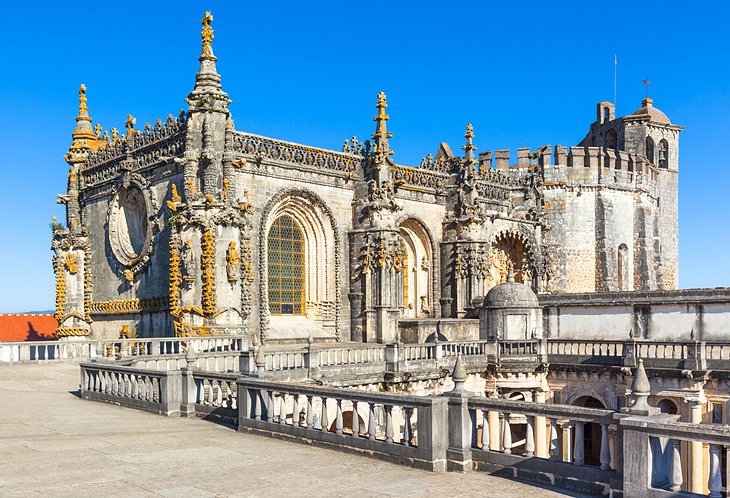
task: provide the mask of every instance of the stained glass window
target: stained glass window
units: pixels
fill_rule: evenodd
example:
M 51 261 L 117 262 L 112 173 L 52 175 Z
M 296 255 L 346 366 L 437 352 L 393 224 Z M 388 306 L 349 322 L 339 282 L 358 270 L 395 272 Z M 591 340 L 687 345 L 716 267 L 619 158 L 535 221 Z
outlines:
M 283 215 L 275 220 L 269 232 L 268 241 L 268 286 L 269 310 L 272 315 L 305 315 L 305 258 L 304 239 L 302 231 L 294 219 L 287 215 Z

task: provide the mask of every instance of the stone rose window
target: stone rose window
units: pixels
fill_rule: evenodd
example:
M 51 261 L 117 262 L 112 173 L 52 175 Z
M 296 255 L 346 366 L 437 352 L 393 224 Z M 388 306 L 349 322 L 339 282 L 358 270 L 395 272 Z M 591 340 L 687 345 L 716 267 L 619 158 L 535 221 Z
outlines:
M 110 218 L 109 235 L 112 250 L 115 256 L 123 265 L 128 266 L 134 265 L 141 257 L 145 251 L 148 240 L 148 221 L 147 204 L 142 190 L 135 186 L 121 187 L 114 199 Z

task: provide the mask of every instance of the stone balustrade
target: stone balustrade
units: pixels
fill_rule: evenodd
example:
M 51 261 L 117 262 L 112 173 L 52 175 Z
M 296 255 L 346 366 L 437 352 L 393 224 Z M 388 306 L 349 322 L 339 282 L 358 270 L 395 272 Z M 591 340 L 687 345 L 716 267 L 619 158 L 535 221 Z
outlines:
M 564 405 L 475 397 L 470 397 L 467 402 L 470 414 L 471 455 L 475 468 L 488 470 L 497 467 L 511 467 L 518 477 L 531 478 L 548 477 L 554 485 L 567 486 L 563 479 L 569 476 L 582 481 L 586 492 L 603 494 L 609 490 L 619 464 L 611 450 L 617 446 L 611 434 L 615 434 L 614 411 Z M 594 438 L 600 441 L 596 457 L 586 454 L 586 439 L 592 443 Z M 576 467 L 591 467 L 585 470 L 566 469 L 565 465 Z M 593 430 L 601 437 L 593 437 Z
M 238 430 L 359 453 L 434 470 L 480 470 L 528 480 L 537 480 L 594 494 L 655 497 L 668 496 L 722 496 L 723 459 L 730 460 L 730 431 L 727 426 L 678 422 L 675 415 L 638 416 L 630 410 L 618 411 L 545 403 L 544 393 L 536 402 L 487 398 L 460 388 L 441 396 L 415 396 L 279 382 L 232 373 L 203 372 L 194 368 L 195 357 L 188 355 L 188 364 L 178 371 L 157 371 L 97 362 L 81 363 L 81 396 L 85 399 L 106 402 L 167 415 L 196 416 L 239 426 Z
M 170 415 L 180 413 L 180 393 L 182 388 L 181 371 L 167 371 L 151 370 L 100 363 L 89 362 L 81 363 L 80 394 L 83 399 L 114 403 L 123 406 L 161 414 Z
M 145 356 L 183 354 L 191 347 L 196 353 L 211 351 L 231 351 L 240 352 L 248 349 L 248 335 L 231 335 L 229 336 L 201 337 L 184 337 L 113 339 L 82 339 L 50 341 L 0 342 L 0 363 L 35 362 L 100 358 L 112 358 L 120 356 Z
M 723 459 L 730 462 L 730 431 L 727 425 L 695 424 L 677 421 L 675 416 L 664 416 L 623 418 L 621 422 L 625 458 L 623 474 L 625 496 L 636 496 L 657 497 L 706 495 L 718 498 L 723 496 Z M 730 467 L 725 465 L 726 473 Z
M 408 396 L 268 382 L 249 378 L 238 378 L 239 407 L 238 430 L 243 431 L 313 441 L 329 447 L 345 447 L 350 450 L 437 471 L 445 469 L 445 431 L 447 404 L 445 398 Z
M 371 345 L 366 344 L 362 345 L 343 347 L 330 347 L 319 350 L 319 365 L 323 367 L 371 363 L 381 363 L 385 361 L 385 345 L 377 344 Z

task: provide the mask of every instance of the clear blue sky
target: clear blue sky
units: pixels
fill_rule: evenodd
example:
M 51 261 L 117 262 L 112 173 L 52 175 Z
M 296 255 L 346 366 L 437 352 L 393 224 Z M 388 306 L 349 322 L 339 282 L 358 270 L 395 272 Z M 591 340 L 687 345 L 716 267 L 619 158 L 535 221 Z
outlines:
M 3 152 L 3 180 L 0 184 L 0 313 L 52 308 L 54 296 L 49 225 L 52 215 L 64 220 L 63 207 L 55 204 L 55 195 L 65 190 L 67 166 L 63 159 L 76 121 L 78 84 L 87 84 L 90 112 L 95 124 L 122 129 L 127 114 L 134 114 L 139 126 L 179 111 L 194 82 L 200 48 L 200 17 L 208 8 L 215 16 L 214 48 L 237 129 L 338 150 L 344 139 L 354 134 L 364 140 L 372 131 L 376 91 L 387 92 L 395 160 L 412 166 L 444 140 L 458 151 L 466 122 L 473 122 L 478 150 L 578 143 L 595 117 L 595 103 L 613 98 L 613 57 L 618 54 L 618 115 L 625 115 L 639 107 L 645 91 L 640 81 L 649 75 L 653 100 L 676 124 L 687 126 L 680 139 L 680 286 L 707 287 L 730 285 L 730 237 L 728 233 L 730 128 L 730 7 L 728 2 L 456 2 L 216 2 L 212 1 L 128 2 L 15 2 L 5 21 L 2 81 L 0 85 L 0 140 Z

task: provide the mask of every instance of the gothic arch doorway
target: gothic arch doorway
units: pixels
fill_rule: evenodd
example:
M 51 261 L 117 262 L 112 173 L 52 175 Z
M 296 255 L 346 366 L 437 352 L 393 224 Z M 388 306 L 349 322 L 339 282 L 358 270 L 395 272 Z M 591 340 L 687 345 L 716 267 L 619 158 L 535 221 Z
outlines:
M 533 279 L 535 272 L 530 261 L 529 252 L 529 244 L 525 238 L 517 234 L 506 232 L 501 232 L 494 240 L 491 245 L 489 256 L 489 269 L 487 285 L 487 290 L 501 283 L 506 282 L 508 268 L 512 266 L 514 273 L 515 282 L 526 283 L 534 287 L 533 283 Z
M 420 222 L 412 218 L 408 218 L 400 224 L 399 233 L 404 245 L 407 259 L 403 274 L 403 317 L 412 318 L 429 317 L 433 308 L 432 297 L 432 279 L 433 257 L 430 237 L 425 228 Z

